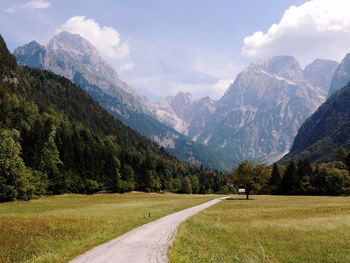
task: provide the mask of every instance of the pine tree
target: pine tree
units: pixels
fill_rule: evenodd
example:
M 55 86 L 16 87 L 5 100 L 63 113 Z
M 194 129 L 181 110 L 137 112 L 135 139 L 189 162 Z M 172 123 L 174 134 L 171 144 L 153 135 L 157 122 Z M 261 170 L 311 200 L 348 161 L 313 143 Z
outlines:
M 190 179 L 186 176 L 182 179 L 182 183 L 181 192 L 185 194 L 191 194 L 192 192 L 192 187 Z
M 308 194 L 312 192 L 313 190 L 311 183 L 314 173 L 310 163 L 308 160 L 309 159 L 303 159 L 305 160 L 299 162 L 298 167 L 298 193 L 301 194 Z
M 281 185 L 281 189 L 283 194 L 297 194 L 298 184 L 298 173 L 297 168 L 294 161 L 292 159 L 288 165 L 285 173 L 282 179 Z
M 120 175 L 121 164 L 119 160 L 116 157 L 112 156 L 110 161 L 111 175 L 113 182 L 112 180 L 113 191 L 116 192 L 121 192 L 122 187 L 121 180 L 121 173 Z
M 43 147 L 40 153 L 40 170 L 48 175 L 49 183 L 49 191 L 55 194 L 60 194 L 66 191 L 66 182 L 64 177 L 63 179 L 63 174 L 60 173 L 59 165 L 63 164 L 62 163 L 59 156 L 59 152 L 56 145 L 55 141 L 56 131 L 55 127 L 52 125 L 49 133 L 48 138 Z
M 346 158 L 345 161 L 345 163 L 349 171 L 350 171 L 350 153 L 349 153 Z
M 281 176 L 279 170 L 279 169 L 276 163 L 274 163 L 269 182 L 269 186 L 271 194 L 278 194 L 280 190 L 281 182 Z

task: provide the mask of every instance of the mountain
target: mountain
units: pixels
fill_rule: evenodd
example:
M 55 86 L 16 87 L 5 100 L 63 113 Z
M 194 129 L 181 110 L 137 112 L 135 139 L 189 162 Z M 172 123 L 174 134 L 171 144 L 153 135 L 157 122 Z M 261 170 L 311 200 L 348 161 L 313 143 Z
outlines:
M 328 97 L 332 96 L 336 91 L 346 86 L 350 80 L 350 54 L 347 54 L 343 60 L 341 62 L 334 73 L 329 90 Z
M 102 59 L 93 45 L 79 35 L 66 32 L 61 32 L 52 38 L 46 47 L 34 42 L 32 42 L 16 49 L 14 53 L 17 59 L 18 63 L 32 67 L 49 70 L 57 74 L 65 77 L 77 84 L 116 118 L 137 131 L 156 142 L 170 153 L 183 161 L 190 162 L 212 168 L 216 168 L 222 170 L 229 168 L 232 164 L 226 158 L 222 158 L 219 154 L 198 143 L 194 143 L 190 138 L 168 126 L 157 119 L 154 114 L 150 102 L 145 98 L 141 96 L 131 87 L 126 83 L 119 79 L 115 70 L 106 62 Z
M 305 67 L 303 74 L 304 76 L 304 80 L 308 83 L 314 86 L 322 88 L 324 91 L 328 93 L 331 83 L 332 78 L 335 71 L 339 65 L 340 64 L 334 61 L 330 60 L 328 60 L 317 59 Z
M 17 60 L 20 64 L 43 69 L 47 69 L 57 74 L 72 80 L 79 74 L 89 83 L 98 86 L 104 92 L 112 96 L 126 104 L 129 108 L 138 112 L 147 112 L 144 99 L 137 95 L 136 91 L 124 82 L 119 79 L 114 69 L 101 58 L 96 49 L 92 44 L 77 34 L 73 34 L 66 32 L 61 32 L 51 39 L 46 47 L 39 44 L 34 41 L 21 47 L 17 48 L 14 52 Z
M 235 81 L 219 101 L 216 109 L 206 127 L 200 135 L 199 140 L 208 140 L 208 146 L 225 152 L 234 156 L 237 160 L 250 159 L 256 160 L 287 152 L 299 127 L 304 120 L 313 113 L 324 100 L 325 94 L 320 88 L 312 86 L 303 80 L 303 72 L 299 64 L 293 57 L 279 56 L 252 64 L 237 76 Z
M 171 126 L 188 135 L 194 140 L 201 143 L 230 158 L 235 163 L 245 159 L 249 159 L 259 162 L 274 162 L 287 153 L 300 126 L 306 118 L 310 116 L 325 99 L 333 72 L 337 66 L 337 62 L 319 59 L 308 65 L 303 70 L 297 60 L 290 56 L 278 56 L 257 61 L 242 71 L 220 100 L 214 101 L 209 98 L 194 101 L 181 99 L 185 96 L 180 93 L 161 102 L 162 110 L 153 110 L 162 122 L 162 116 L 171 116 L 177 125 Z M 178 108 L 181 104 L 183 108 Z
M 193 100 L 191 93 L 178 92 L 175 96 L 169 96 L 164 100 L 153 104 L 153 112 L 157 117 L 160 121 L 172 127 L 177 130 L 177 131 L 189 136 L 195 140 L 196 140 L 196 135 L 202 130 L 210 116 L 215 109 L 215 101 L 209 98 L 208 96 L 198 100 Z
M 7 201 L 17 199 L 29 199 L 34 195 L 49 193 L 57 194 L 64 193 L 93 193 L 97 191 L 106 191 L 123 192 L 136 189 L 150 191 L 166 190 L 180 193 L 182 181 L 193 182 L 194 192 L 219 191 L 223 186 L 227 187 L 226 179 L 217 172 L 201 170 L 186 163 L 182 163 L 170 155 L 151 141 L 114 118 L 84 91 L 68 79 L 48 71 L 18 66 L 14 56 L 10 54 L 2 37 L 0 36 L 0 178 L 0 201 Z
M 350 85 L 347 86 L 337 91 L 309 118 L 304 123 L 299 130 L 289 154 L 282 160 L 288 160 L 292 158 L 299 159 L 304 159 L 306 158 L 313 162 L 325 162 L 335 160 L 337 160 L 337 152 L 340 147 L 350 150 L 350 109 L 349 105 L 350 97 Z

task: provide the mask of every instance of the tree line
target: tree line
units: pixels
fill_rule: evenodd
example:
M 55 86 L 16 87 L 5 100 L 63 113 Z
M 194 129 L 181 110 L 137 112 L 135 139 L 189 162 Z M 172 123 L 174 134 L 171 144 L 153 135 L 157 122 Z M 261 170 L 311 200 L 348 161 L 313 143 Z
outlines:
M 311 164 L 307 159 L 296 161 L 292 160 L 286 165 L 278 165 L 275 163 L 271 168 L 261 164 L 255 165 L 249 161 L 244 161 L 234 168 L 230 181 L 232 185 L 238 188 L 245 188 L 247 199 L 251 193 L 258 194 L 291 195 L 350 195 L 350 153 L 347 154 L 343 152 L 339 157 L 337 161 L 327 163 Z

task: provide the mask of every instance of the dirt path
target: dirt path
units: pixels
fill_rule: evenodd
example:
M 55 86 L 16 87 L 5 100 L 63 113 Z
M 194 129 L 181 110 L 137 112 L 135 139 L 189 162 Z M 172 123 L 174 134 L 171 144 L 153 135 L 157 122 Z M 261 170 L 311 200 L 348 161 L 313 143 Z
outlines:
M 161 263 L 168 262 L 167 255 L 167 251 L 172 243 L 178 225 L 189 217 L 217 203 L 226 198 L 227 197 L 221 197 L 199 205 L 171 214 L 137 228 L 117 238 L 96 247 L 69 262 L 74 263 L 103 263 L 144 263 L 148 262 L 151 263 L 156 262 Z

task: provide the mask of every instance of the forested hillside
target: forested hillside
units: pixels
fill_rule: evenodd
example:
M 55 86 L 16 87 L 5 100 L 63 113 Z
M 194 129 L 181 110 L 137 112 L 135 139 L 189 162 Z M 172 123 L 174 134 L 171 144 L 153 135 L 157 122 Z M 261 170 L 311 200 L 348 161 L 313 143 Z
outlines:
M 29 199 L 36 195 L 47 194 L 57 194 L 69 192 L 80 193 L 93 193 L 99 191 L 123 192 L 133 190 L 155 191 L 166 190 L 175 192 L 198 193 L 227 190 L 226 179 L 216 172 L 203 170 L 178 161 L 144 137 L 135 132 L 112 117 L 83 91 L 69 80 L 49 72 L 18 66 L 14 57 L 10 54 L 2 37 L 0 38 L 0 201 L 19 199 Z
M 342 151 L 346 150 L 350 150 L 350 109 L 349 105 L 350 97 L 350 86 L 348 85 L 334 94 L 302 125 L 295 139 L 290 152 L 284 159 L 285 160 L 293 158 L 300 159 L 308 158 L 311 162 L 326 162 L 336 160 L 338 160 Z

